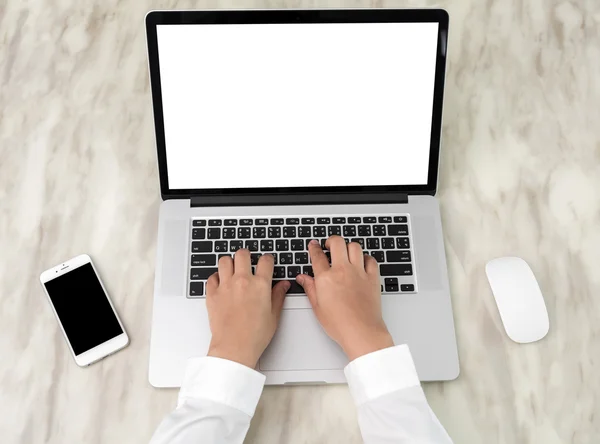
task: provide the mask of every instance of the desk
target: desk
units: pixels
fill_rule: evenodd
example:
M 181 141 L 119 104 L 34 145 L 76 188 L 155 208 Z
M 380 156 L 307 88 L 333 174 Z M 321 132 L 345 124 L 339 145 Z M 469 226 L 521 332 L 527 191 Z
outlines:
M 171 2 L 97 1 L 25 2 L 8 0 L 2 10 L 0 57 L 2 62 L 0 137 L 0 434 L 3 443 L 144 443 L 175 404 L 177 391 L 151 389 L 147 374 L 159 193 L 143 19 L 147 9 L 198 7 L 240 7 L 415 6 L 416 2 L 388 1 L 240 1 Z M 600 37 L 600 8 L 593 2 L 488 2 L 466 1 L 439 3 L 450 11 L 451 21 L 439 195 L 442 212 L 462 375 L 454 382 L 425 384 L 425 391 L 432 408 L 457 444 L 499 443 L 590 444 L 600 440 Z M 41 271 L 81 252 L 91 254 L 130 335 L 132 344 L 125 350 L 85 370 L 74 364 L 37 280 Z M 347 387 L 266 387 L 246 442 L 251 443 L 357 443 L 362 442 Z M 506 254 L 527 259 L 538 279 L 548 307 L 551 326 L 549 335 L 539 343 L 518 346 L 506 337 L 484 273 L 485 261 Z

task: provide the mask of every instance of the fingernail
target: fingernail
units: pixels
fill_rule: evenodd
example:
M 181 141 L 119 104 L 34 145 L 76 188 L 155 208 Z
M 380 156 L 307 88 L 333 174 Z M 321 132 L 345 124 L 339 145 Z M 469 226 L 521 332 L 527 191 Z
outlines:
M 319 242 L 318 241 L 313 239 L 314 240 L 311 240 L 309 244 L 315 245 L 319 245 Z

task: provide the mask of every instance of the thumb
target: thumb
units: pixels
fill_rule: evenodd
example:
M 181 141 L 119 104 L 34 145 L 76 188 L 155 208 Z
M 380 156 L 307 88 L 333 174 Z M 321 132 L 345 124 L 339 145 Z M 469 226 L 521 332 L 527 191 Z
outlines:
M 314 278 L 308 275 L 304 274 L 299 274 L 296 278 L 297 283 L 302 286 L 311 304 L 314 308 L 317 304 L 316 288 Z
M 285 296 L 291 285 L 289 281 L 281 281 L 276 284 L 272 289 L 272 311 L 277 317 L 278 320 L 285 300 Z

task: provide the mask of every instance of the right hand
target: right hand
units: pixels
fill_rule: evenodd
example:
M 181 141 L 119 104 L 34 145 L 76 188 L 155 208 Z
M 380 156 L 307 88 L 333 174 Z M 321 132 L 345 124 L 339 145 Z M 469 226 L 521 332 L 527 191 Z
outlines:
M 310 241 L 309 249 L 315 278 L 302 274 L 297 276 L 297 281 L 304 289 L 310 301 L 316 316 L 328 335 L 338 343 L 351 361 L 363 355 L 395 345 L 382 318 L 379 268 L 375 258 L 363 254 L 361 246 L 357 243 L 346 244 L 341 236 L 332 236 L 325 243 L 331 254 L 331 264 L 317 241 Z

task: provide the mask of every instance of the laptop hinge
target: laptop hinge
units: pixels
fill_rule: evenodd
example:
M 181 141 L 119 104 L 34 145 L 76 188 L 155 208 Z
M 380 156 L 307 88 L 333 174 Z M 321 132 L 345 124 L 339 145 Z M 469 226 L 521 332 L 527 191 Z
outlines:
M 269 195 L 237 195 L 193 196 L 191 199 L 191 207 L 237 206 L 296 205 L 330 205 L 369 204 L 408 204 L 408 195 L 403 193 L 337 193 L 335 194 L 278 195 L 277 194 Z

